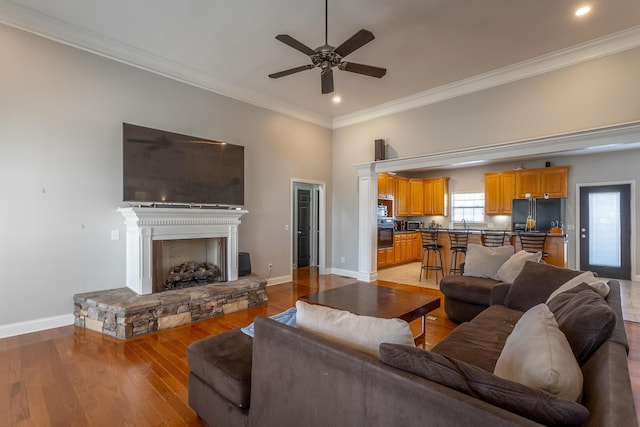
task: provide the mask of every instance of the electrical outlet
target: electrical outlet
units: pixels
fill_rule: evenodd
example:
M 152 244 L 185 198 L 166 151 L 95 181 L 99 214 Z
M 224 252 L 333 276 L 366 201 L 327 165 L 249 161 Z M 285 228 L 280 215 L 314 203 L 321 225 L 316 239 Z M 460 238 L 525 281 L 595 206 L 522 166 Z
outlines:
M 111 239 L 112 241 L 116 241 L 120 239 L 119 232 L 119 230 L 111 230 Z
M 268 270 L 271 271 L 273 267 L 273 265 L 274 264 L 270 263 L 268 265 Z
M 345 257 L 341 257 L 341 263 L 345 263 Z

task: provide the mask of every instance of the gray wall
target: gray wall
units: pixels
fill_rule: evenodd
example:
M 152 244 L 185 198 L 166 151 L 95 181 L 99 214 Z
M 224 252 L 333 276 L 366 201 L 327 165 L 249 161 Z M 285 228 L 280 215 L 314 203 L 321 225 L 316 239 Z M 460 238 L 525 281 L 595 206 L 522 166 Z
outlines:
M 327 182 L 327 194 L 331 194 L 332 132 L 328 129 L 221 96 L 4 26 L 0 25 L 0 50 L 4 58 L 0 72 L 0 221 L 0 254 L 2 276 L 0 302 L 0 326 L 18 322 L 70 314 L 73 310 L 72 296 L 76 293 L 125 286 L 125 236 L 123 218 L 116 210 L 122 203 L 122 121 L 246 146 L 246 208 L 250 213 L 244 216 L 239 231 L 239 250 L 250 252 L 254 272 L 267 277 L 267 263 L 273 263 L 272 277 L 288 277 L 290 270 L 290 231 L 284 231 L 289 221 L 291 177 Z M 110 241 L 110 230 L 120 230 L 121 241 Z
M 346 260 L 343 269 L 357 271 L 358 229 L 357 171 L 352 165 L 374 161 L 373 140 L 383 138 L 390 146 L 390 151 L 398 158 L 516 141 L 595 128 L 640 120 L 640 88 L 637 78 L 640 73 L 640 49 L 636 48 L 527 79 L 408 111 L 334 130 L 333 173 L 334 194 L 333 265 L 339 265 L 338 261 L 342 255 Z

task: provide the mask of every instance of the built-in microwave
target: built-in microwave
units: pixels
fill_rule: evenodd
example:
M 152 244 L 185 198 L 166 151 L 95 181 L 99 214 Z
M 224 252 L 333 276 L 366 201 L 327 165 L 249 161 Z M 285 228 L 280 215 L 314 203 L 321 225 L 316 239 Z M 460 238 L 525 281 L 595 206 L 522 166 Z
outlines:
M 422 223 L 418 221 L 407 221 L 406 224 L 406 230 L 409 231 L 418 230 L 422 228 Z

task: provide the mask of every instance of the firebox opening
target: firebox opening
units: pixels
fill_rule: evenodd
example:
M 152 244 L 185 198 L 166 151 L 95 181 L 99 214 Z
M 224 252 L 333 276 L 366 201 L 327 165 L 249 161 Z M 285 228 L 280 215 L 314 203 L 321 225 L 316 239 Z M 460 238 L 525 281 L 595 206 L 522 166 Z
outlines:
M 169 289 L 196 286 L 211 283 L 227 281 L 226 261 L 227 237 L 209 238 L 166 240 L 153 241 L 153 260 L 154 264 L 153 285 L 153 292 L 162 292 Z

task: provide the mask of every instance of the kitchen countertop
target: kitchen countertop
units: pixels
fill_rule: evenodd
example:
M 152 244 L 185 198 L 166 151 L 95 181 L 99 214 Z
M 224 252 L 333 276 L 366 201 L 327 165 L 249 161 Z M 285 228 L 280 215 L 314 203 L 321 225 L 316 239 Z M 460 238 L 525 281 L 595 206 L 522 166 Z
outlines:
M 514 232 L 509 230 L 483 229 L 469 229 L 469 234 L 481 234 L 482 231 L 497 232 L 506 231 L 506 234 L 510 236 L 518 235 L 518 232 Z M 419 230 L 400 231 L 394 230 L 394 234 L 403 234 L 418 233 L 422 231 L 430 231 L 427 229 L 417 229 Z M 543 233 L 549 237 L 567 237 L 567 233 Z M 440 228 L 438 231 L 442 233 L 448 233 L 451 231 L 460 232 L 465 230 L 460 229 L 456 229 Z M 542 232 L 533 231 L 528 233 L 538 233 L 542 234 Z

